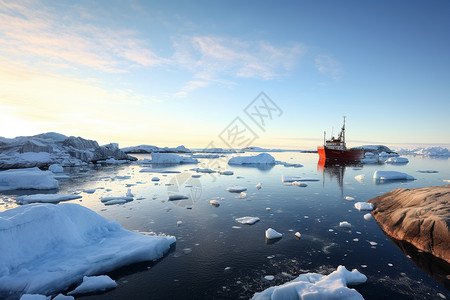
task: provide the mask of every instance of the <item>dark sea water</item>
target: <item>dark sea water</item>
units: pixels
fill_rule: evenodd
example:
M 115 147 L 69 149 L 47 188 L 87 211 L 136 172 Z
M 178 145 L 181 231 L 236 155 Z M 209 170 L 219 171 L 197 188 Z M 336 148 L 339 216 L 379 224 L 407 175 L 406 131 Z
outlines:
M 138 263 L 107 274 L 118 282 L 118 288 L 103 293 L 80 296 L 76 299 L 250 299 L 254 293 L 293 279 L 302 273 L 313 272 L 328 274 L 342 264 L 349 270 L 356 268 L 368 277 L 367 283 L 353 287 L 367 299 L 450 299 L 448 279 L 449 266 L 406 244 L 390 240 L 373 220 L 366 221 L 363 217 L 366 213 L 354 209 L 354 203 L 368 200 L 397 188 L 410 188 L 449 184 L 450 174 L 450 162 L 447 158 L 439 159 L 408 156 L 409 163 L 401 165 L 320 165 L 317 154 L 282 152 L 271 154 L 278 160 L 291 163 L 301 163 L 305 167 L 295 168 L 278 165 L 268 168 L 228 166 L 226 157 L 219 160 L 201 159 L 198 165 L 156 166 L 152 168 L 177 171 L 182 173 L 141 173 L 137 164 L 96 167 L 73 168 L 65 171 L 71 178 L 60 182 L 60 193 L 98 188 L 94 194 L 83 193 L 82 201 L 71 201 L 87 206 L 107 218 L 118 222 L 125 228 L 133 231 L 162 233 L 175 236 L 177 241 L 169 253 L 158 262 Z M 417 179 L 412 181 L 375 182 L 372 177 L 375 170 L 393 170 L 408 173 Z M 128 188 L 136 196 L 134 201 L 121 205 L 105 206 L 99 199 L 105 196 L 125 196 Z M 231 170 L 235 175 L 204 174 L 199 178 L 192 178 L 190 168 L 218 166 L 223 170 Z M 307 182 L 307 188 L 282 184 L 282 176 L 299 176 L 319 180 Z M 273 243 L 265 241 L 265 230 L 272 228 L 283 234 L 283 238 Z M 259 217 L 261 221 L 251 226 L 238 223 L 234 219 L 245 216 Z M 247 187 L 246 197 L 242 199 L 235 193 L 229 193 L 226 188 L 235 185 Z M 186 200 L 168 201 L 168 193 L 179 193 L 188 196 Z M 352 226 L 351 230 L 339 228 L 340 221 L 348 221 Z M 215 207 L 210 204 L 211 199 L 217 199 L 221 206 Z M 365 179 L 359 182 L 353 177 L 365 174 Z M 157 183 L 150 181 L 154 175 L 162 179 Z M 272 282 L 263 278 L 272 274 L 275 278 Z M 297 231 L 303 235 L 299 240 L 293 236 Z M 418 170 L 432 170 L 438 173 L 422 173 Z M 259 191 L 256 186 L 260 181 L 263 185 Z M 353 197 L 354 201 L 345 200 L 346 196 Z M 150 156 L 139 155 L 140 159 Z

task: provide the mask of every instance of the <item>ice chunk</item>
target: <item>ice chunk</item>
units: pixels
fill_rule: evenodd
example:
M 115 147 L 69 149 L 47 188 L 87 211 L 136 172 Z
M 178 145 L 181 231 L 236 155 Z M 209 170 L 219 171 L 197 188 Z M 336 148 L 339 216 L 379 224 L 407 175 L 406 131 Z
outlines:
M 402 157 L 392 157 L 388 158 L 385 162 L 385 163 L 394 164 L 405 164 L 409 162 L 410 161 L 406 158 Z
M 247 194 L 248 193 L 242 192 L 241 191 L 240 195 L 235 197 L 235 198 L 242 199 L 246 198 Z
M 131 198 L 135 197 L 134 196 L 131 191 L 131 189 L 128 189 L 126 195 L 126 197 Z
M 171 201 L 177 200 L 188 199 L 189 197 L 184 195 L 178 194 L 169 194 L 168 196 L 168 200 Z
M 373 177 L 373 179 L 382 181 L 385 180 L 413 180 L 416 179 L 412 176 L 405 173 L 400 172 L 396 171 L 375 171 Z
M 261 153 L 255 156 L 246 156 L 232 157 L 228 162 L 229 165 L 234 165 L 255 164 L 275 164 L 275 160 L 273 156 L 267 153 Z
M 182 173 L 179 171 L 167 170 L 161 169 L 145 168 L 144 168 L 139 171 L 139 172 L 154 173 L 170 174 L 173 173 Z
M 354 207 L 360 211 L 370 211 L 374 208 L 372 203 L 362 202 L 358 202 L 354 204 Z
M 88 189 L 82 191 L 85 193 L 93 194 L 96 190 L 95 187 L 94 189 Z
M 292 182 L 292 186 L 293 185 L 300 187 L 307 187 L 307 184 L 302 182 L 297 181 L 293 181 L 295 182 Z
M 77 199 L 81 198 L 83 197 L 79 195 L 69 194 L 35 194 L 33 195 L 28 195 L 20 196 L 16 198 L 16 201 L 21 204 L 34 203 L 40 202 L 43 203 L 57 203 L 61 201 L 65 201 Z
M 433 170 L 419 170 L 416 172 L 423 173 L 439 173 L 439 171 Z
M 219 174 L 224 175 L 232 175 L 235 173 L 232 171 L 220 171 Z
M 247 189 L 246 187 L 238 186 L 231 186 L 233 187 L 228 187 L 227 190 L 228 191 L 232 193 L 240 193 L 246 191 Z
M 264 276 L 265 279 L 269 281 L 271 281 L 275 278 L 274 277 L 273 275 L 268 275 Z
M 251 225 L 261 220 L 257 217 L 253 217 L 245 216 L 247 217 L 243 217 L 235 219 L 238 222 L 242 224 L 247 224 Z
M 298 181 L 296 182 L 307 181 L 319 181 L 319 179 L 311 178 L 304 178 L 297 176 L 282 176 L 282 182 L 293 182 Z
M 49 171 L 41 171 L 39 168 L 35 167 L 34 168 L 18 169 L 12 169 L 4 171 L 0 171 L 0 191 L 20 189 L 34 189 L 43 190 L 54 189 L 58 189 L 59 187 L 58 181 L 54 177 L 53 172 Z
M 152 153 L 151 156 L 152 158 L 151 163 L 154 164 L 180 164 L 184 163 L 189 164 L 194 164 L 198 163 L 198 160 L 194 158 L 190 157 L 182 156 L 176 154 L 170 153 Z
M 262 188 L 262 183 L 258 183 L 256 186 L 256 187 L 258 190 Z
M 297 232 L 293 235 L 298 239 L 302 238 L 301 237 L 301 233 L 299 232 Z
M 368 213 L 364 215 L 364 219 L 367 221 L 374 219 L 373 218 L 371 214 L 372 213 Z
M 20 300 L 49 300 L 52 298 L 49 296 L 47 296 L 39 294 L 25 294 L 20 297 Z
M 53 164 L 49 166 L 48 170 L 53 172 L 54 173 L 62 173 L 64 171 L 62 166 L 59 164 Z
M 52 299 L 55 300 L 74 300 L 74 297 L 72 296 L 67 296 L 62 294 L 58 294 L 55 298 Z
M 215 200 L 210 200 L 210 204 L 216 207 L 220 206 L 220 205 L 219 201 Z
M 267 300 L 272 299 L 277 300 L 281 299 L 285 300 L 312 299 L 350 299 L 355 300 L 359 299 L 363 300 L 365 298 L 354 289 L 350 289 L 345 285 L 354 285 L 366 282 L 367 277 L 358 271 L 356 269 L 350 272 L 343 266 L 339 266 L 336 271 L 333 272 L 327 276 L 316 273 L 310 273 L 302 274 L 295 279 L 282 285 L 271 287 L 259 293 L 255 293 L 251 300 Z
M 346 221 L 343 221 L 339 223 L 339 226 L 343 228 L 347 228 L 347 229 L 351 228 L 351 224 L 350 223 Z
M 270 228 L 266 230 L 265 234 L 267 239 L 274 239 L 281 238 L 282 236 L 282 234 L 278 232 L 271 228 Z
M 17 207 L 0 213 L 0 271 L 0 299 L 5 299 L 14 295 L 18 298 L 21 294 L 36 293 L 48 295 L 57 293 L 82 280 L 83 276 L 99 274 L 127 265 L 143 261 L 151 261 L 159 259 L 168 251 L 171 244 L 175 242 L 175 237 L 157 236 L 148 236 L 122 229 L 118 223 L 110 221 L 84 206 L 72 203 L 63 203 L 58 205 L 48 204 L 31 204 Z
M 359 174 L 361 175 L 357 175 L 354 177 L 355 179 L 356 180 L 361 183 L 362 183 L 365 177 L 365 175 L 363 174 Z
M 129 197 L 125 196 L 126 197 L 103 197 L 99 200 L 104 203 L 107 202 L 108 204 L 112 204 L 114 203 L 108 203 L 112 201 L 117 201 L 113 204 L 122 203 L 124 203 L 128 201 L 132 201 L 133 199 L 133 197 Z
M 345 200 L 350 201 L 356 200 L 355 199 L 355 198 L 350 196 L 346 196 L 345 199 Z
M 201 176 L 201 174 L 194 174 L 190 177 L 195 178 L 200 178 Z
M 85 276 L 84 275 L 82 284 L 81 284 L 74 290 L 68 293 L 68 295 L 87 293 L 99 291 L 103 291 L 109 289 L 111 289 L 117 287 L 117 283 L 108 276 L 106 275 L 101 275 L 99 276 Z

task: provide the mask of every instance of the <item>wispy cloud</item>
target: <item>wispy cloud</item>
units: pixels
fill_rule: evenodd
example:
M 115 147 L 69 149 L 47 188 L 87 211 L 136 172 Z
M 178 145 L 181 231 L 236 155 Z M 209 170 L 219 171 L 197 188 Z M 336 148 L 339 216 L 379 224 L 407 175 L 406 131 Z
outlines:
M 21 4 L 20 2 L 10 3 L 0 1 L 0 51 L 6 55 L 28 59 L 33 59 L 37 58 L 41 61 L 87 67 L 106 72 L 126 72 L 132 67 L 138 66 L 143 67 L 157 66 L 169 62 L 164 58 L 160 57 L 150 50 L 145 40 L 139 38 L 137 33 L 127 30 L 115 30 L 90 24 L 83 24 L 82 20 L 65 20 L 63 16 L 51 13 L 45 8 L 45 4 L 29 3 Z M 38 10 L 34 5 L 42 6 Z
M 232 81 L 237 78 L 248 78 L 268 80 L 287 75 L 296 65 L 300 57 L 306 53 L 306 47 L 300 44 L 295 44 L 291 46 L 282 47 L 271 44 L 266 41 L 244 41 L 237 39 L 212 36 L 185 36 L 174 42 L 175 52 L 173 58 L 174 63 L 192 72 L 194 77 L 208 82 L 221 81 Z M 187 89 L 189 84 L 182 89 Z
M 193 91 L 199 88 L 209 86 L 210 84 L 210 82 L 206 81 L 189 81 L 182 89 L 182 90 L 176 93 L 175 94 L 174 96 L 178 98 L 180 98 L 185 97 L 188 93 Z
M 344 72 L 343 69 L 338 61 L 327 55 L 322 54 L 315 57 L 315 64 L 318 70 L 322 73 L 330 77 L 334 80 L 337 81 L 341 80 L 342 77 Z

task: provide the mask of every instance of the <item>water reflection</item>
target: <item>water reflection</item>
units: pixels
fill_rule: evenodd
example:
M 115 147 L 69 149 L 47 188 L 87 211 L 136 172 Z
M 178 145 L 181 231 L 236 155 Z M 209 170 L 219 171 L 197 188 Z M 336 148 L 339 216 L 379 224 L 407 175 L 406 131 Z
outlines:
M 362 168 L 363 164 L 359 162 L 342 160 L 331 160 L 320 158 L 317 165 L 317 170 L 323 174 L 323 183 L 325 186 L 325 174 L 327 174 L 329 178 L 332 182 L 335 178 L 341 190 L 341 194 L 343 197 L 344 174 L 347 167 L 356 168 L 354 167 Z

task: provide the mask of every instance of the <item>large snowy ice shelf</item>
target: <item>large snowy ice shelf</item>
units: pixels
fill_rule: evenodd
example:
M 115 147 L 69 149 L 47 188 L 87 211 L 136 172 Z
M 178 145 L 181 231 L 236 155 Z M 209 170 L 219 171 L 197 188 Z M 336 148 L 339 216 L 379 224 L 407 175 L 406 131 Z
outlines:
M 0 266 L 0 299 L 23 294 L 53 294 L 81 281 L 84 276 L 99 274 L 130 264 L 143 261 L 152 261 L 161 258 L 169 249 L 171 244 L 175 242 L 175 237 L 165 236 L 150 236 L 122 229 L 119 224 L 108 220 L 89 209 L 80 205 L 71 203 L 61 204 L 30 204 L 5 211 L 0 213 Z
M 326 276 L 318 273 L 310 273 L 302 274 L 293 280 L 281 285 L 271 287 L 259 293 L 255 293 L 251 300 L 279 300 L 318 299 L 343 299 L 354 300 L 365 299 L 354 289 L 349 289 L 346 285 L 356 285 L 366 282 L 367 278 L 365 275 L 356 270 L 356 269 L 350 272 L 343 266 L 339 266 L 337 270 Z

